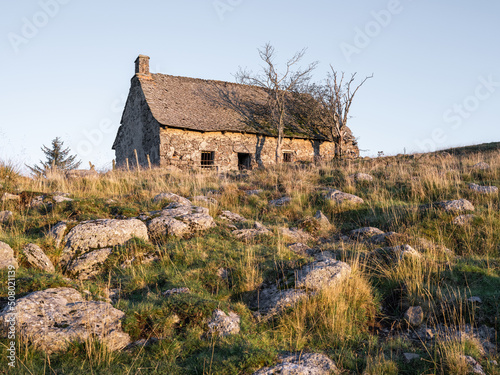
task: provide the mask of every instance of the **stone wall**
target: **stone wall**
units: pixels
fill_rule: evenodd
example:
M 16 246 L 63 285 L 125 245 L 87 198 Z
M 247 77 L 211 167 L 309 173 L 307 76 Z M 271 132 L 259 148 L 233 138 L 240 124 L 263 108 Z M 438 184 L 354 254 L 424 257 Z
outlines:
M 201 152 L 214 152 L 214 164 L 220 171 L 238 169 L 238 154 L 249 154 L 252 168 L 271 165 L 275 163 L 276 138 L 257 135 L 229 132 L 199 132 L 170 128 L 161 128 L 160 133 L 160 166 L 173 166 L 181 168 L 201 167 Z M 331 160 L 335 155 L 335 144 L 331 142 L 324 142 L 313 140 L 295 139 L 285 138 L 283 145 L 283 152 L 290 153 L 291 161 L 295 162 L 299 161 L 310 162 L 317 160 Z
M 118 167 L 124 167 L 128 157 L 130 167 L 136 167 L 136 162 L 134 150 L 137 150 L 140 165 L 147 166 L 147 155 L 149 155 L 152 164 L 160 164 L 160 155 L 159 151 L 160 139 L 159 135 L 160 131 L 160 127 L 150 111 L 138 79 L 135 76 L 132 80 L 131 88 L 122 117 L 122 121 L 113 148 L 115 150 L 116 162 Z

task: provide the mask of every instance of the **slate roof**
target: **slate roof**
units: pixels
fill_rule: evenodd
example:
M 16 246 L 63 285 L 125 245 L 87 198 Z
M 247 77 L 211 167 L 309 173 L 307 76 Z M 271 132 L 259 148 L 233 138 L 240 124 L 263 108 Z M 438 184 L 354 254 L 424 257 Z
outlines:
M 268 109 L 266 105 L 268 96 L 265 89 L 254 86 L 211 80 L 198 79 L 160 74 L 142 75 L 135 75 L 139 81 L 148 104 L 154 117 L 162 126 L 207 132 L 222 131 L 230 131 L 269 135 L 276 135 L 275 129 L 270 125 Z M 285 136 L 312 139 L 330 139 L 329 133 L 326 128 L 312 124 L 298 113 L 287 118 L 285 132 Z

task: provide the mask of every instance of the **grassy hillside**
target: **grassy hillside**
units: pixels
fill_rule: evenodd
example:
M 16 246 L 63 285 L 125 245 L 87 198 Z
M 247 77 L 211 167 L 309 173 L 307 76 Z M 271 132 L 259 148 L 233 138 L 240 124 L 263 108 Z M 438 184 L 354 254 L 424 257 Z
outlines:
M 1 210 L 14 211 L 14 221 L 1 225 L 0 240 L 13 247 L 20 264 L 17 274 L 17 299 L 33 291 L 62 286 L 74 287 L 92 300 L 104 299 L 109 289 L 119 289 L 120 293 L 114 307 L 126 312 L 123 328 L 135 340 L 156 338 L 153 344 L 111 353 L 97 342 L 75 343 L 66 352 L 47 355 L 23 341 L 18 342 L 18 367 L 7 372 L 6 355 L 0 356 L 0 372 L 20 374 L 251 374 L 261 367 L 275 364 L 279 354 L 285 352 L 314 352 L 327 354 L 345 374 L 467 374 L 470 370 L 462 354 L 474 357 L 488 374 L 499 374 L 498 335 L 488 348 L 479 335 L 438 335 L 437 329 L 500 329 L 500 202 L 498 194 L 479 195 L 468 188 L 469 183 L 500 186 L 500 153 L 499 143 L 446 151 L 453 155 L 435 154 L 357 160 L 319 166 L 292 166 L 223 175 L 196 172 L 184 173 L 155 170 L 138 173 L 115 171 L 92 178 L 68 180 L 57 174 L 41 180 L 20 177 L 6 166 L 0 167 L 1 192 L 21 194 L 21 202 L 2 202 Z M 133 240 L 115 249 L 98 276 L 85 281 L 67 279 L 57 265 L 61 252 L 47 235 L 50 228 L 62 220 L 82 221 L 103 218 L 126 218 L 163 208 L 164 204 L 153 202 L 152 198 L 160 192 L 172 192 L 185 197 L 212 194 L 218 204 L 205 204 L 213 218 L 226 209 L 250 219 L 243 227 L 251 227 L 256 220 L 272 230 L 272 236 L 260 236 L 248 242 L 236 239 L 227 224 L 217 218 L 217 227 L 189 238 L 152 242 Z M 267 321 L 258 319 L 248 305 L 261 284 L 293 277 L 294 271 L 312 260 L 311 256 L 294 253 L 286 245 L 291 242 L 279 234 L 279 227 L 300 227 L 312 235 L 309 246 L 351 264 L 352 276 L 338 286 L 309 297 L 276 318 Z M 409 244 L 422 255 L 398 261 L 371 256 L 379 246 L 347 238 L 350 231 L 362 227 L 375 227 L 385 232 L 395 232 L 388 245 Z M 206 337 L 206 320 L 216 307 L 234 311 L 241 316 L 241 334 L 227 337 Z M 422 209 L 421 205 L 460 198 L 468 199 L 475 207 L 473 221 L 461 226 L 452 223 L 457 215 L 436 208 Z M 28 243 L 39 244 L 56 266 L 56 273 L 43 273 L 27 266 L 22 249 Z M 409 306 L 422 306 L 426 325 L 435 335 L 429 340 L 415 338 L 416 328 L 407 326 L 403 315 Z M 25 203 L 41 193 L 49 196 L 55 192 L 68 192 L 74 201 L 55 204 L 52 209 L 29 209 Z M 333 188 L 362 197 L 365 203 L 336 205 L 323 197 L 322 191 Z M 331 228 L 321 229 L 311 217 L 320 209 L 332 223 Z M 189 287 L 192 293 L 166 298 L 162 294 L 166 289 Z M 291 203 L 283 207 L 269 206 L 269 199 L 291 196 Z M 149 263 L 132 262 L 129 268 L 120 267 L 127 259 L 146 259 L 151 254 L 159 259 Z M 374 181 L 355 181 L 348 177 L 358 172 L 369 173 Z M 421 358 L 408 363 L 402 353 L 417 353 Z M 486 162 L 492 168 L 480 171 L 472 167 L 478 162 Z M 0 308 L 6 304 L 7 290 L 0 288 Z M 468 301 L 471 296 L 481 297 L 481 303 Z M 220 277 L 220 268 L 227 270 L 229 277 Z M 245 191 L 261 189 L 257 195 L 248 195 Z M 7 280 L 6 271 L 0 271 L 1 280 Z M 7 340 L 1 339 L 0 347 L 7 346 Z

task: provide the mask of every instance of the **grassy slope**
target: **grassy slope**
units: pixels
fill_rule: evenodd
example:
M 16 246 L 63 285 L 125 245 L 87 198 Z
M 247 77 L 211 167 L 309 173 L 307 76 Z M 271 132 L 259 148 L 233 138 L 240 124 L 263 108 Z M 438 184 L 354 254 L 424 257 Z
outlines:
M 458 353 L 474 355 L 492 375 L 499 373 L 473 339 L 457 342 L 439 341 L 434 345 L 419 345 L 401 337 L 385 339 L 377 335 L 379 327 L 400 327 L 403 313 L 408 306 L 418 304 L 424 307 L 429 324 L 486 324 L 500 330 L 500 204 L 498 195 L 480 197 L 467 189 L 468 182 L 500 186 L 500 153 L 490 147 L 480 147 L 488 151 L 460 153 L 455 156 L 429 155 L 353 161 L 343 164 L 274 170 L 254 171 L 246 177 L 234 174 L 222 179 L 212 174 L 180 174 L 155 171 L 139 174 L 111 173 L 94 180 L 67 181 L 57 175 L 45 180 L 24 179 L 0 167 L 0 181 L 8 191 L 70 192 L 76 201 L 61 204 L 51 211 L 29 210 L 15 203 L 3 203 L 1 208 L 15 211 L 16 219 L 0 230 L 0 240 L 9 243 L 17 253 L 21 266 L 17 273 L 18 298 L 30 292 L 50 287 L 69 286 L 90 292 L 89 299 L 103 298 L 106 288 L 122 288 L 116 307 L 126 312 L 123 327 L 134 339 L 156 337 L 161 339 L 157 344 L 127 352 L 109 353 L 97 343 L 74 344 L 66 353 L 47 355 L 19 342 L 18 368 L 10 373 L 57 374 L 121 373 L 184 374 L 250 374 L 261 366 L 274 364 L 280 351 L 315 351 L 327 354 L 347 373 L 465 373 Z M 153 244 L 134 240 L 117 249 L 104 266 L 102 274 L 92 280 L 67 282 L 58 269 L 52 276 L 26 267 L 21 248 L 30 241 L 39 244 L 56 264 L 61 253 L 46 236 L 48 229 L 62 219 L 84 220 L 123 215 L 128 217 L 163 207 L 150 199 L 158 192 L 171 191 L 187 197 L 206 193 L 212 189 L 220 189 L 219 204 L 209 207 L 212 215 L 227 209 L 269 226 L 276 235 L 245 243 L 234 239 L 223 223 L 205 234 L 186 239 Z M 277 235 L 276 227 L 285 226 L 302 226 L 329 240 L 320 246 L 351 264 L 354 276 L 339 287 L 311 298 L 279 318 L 269 322 L 257 322 L 245 303 L 261 282 L 293 277 L 293 270 L 312 259 L 289 252 L 284 239 Z M 338 242 L 332 239 L 364 225 L 400 233 L 405 242 L 416 246 L 416 238 L 423 237 L 451 249 L 457 257 L 450 257 L 438 249 L 425 249 L 423 259 L 387 266 L 364 257 L 371 249 L 365 245 Z M 237 312 L 242 318 L 242 334 L 228 338 L 205 338 L 206 319 L 216 307 Z M 434 209 L 423 212 L 417 209 L 420 204 L 465 197 L 476 205 L 475 220 L 469 225 L 458 227 L 450 223 L 455 216 Z M 359 206 L 335 206 L 324 200 L 319 191 L 326 188 L 335 188 L 361 196 L 366 202 Z M 322 232 L 303 221 L 321 209 L 335 223 L 331 230 Z M 138 258 L 151 253 L 159 255 L 159 262 L 124 269 L 119 266 L 127 259 Z M 166 289 L 188 286 L 193 293 L 167 299 L 161 295 Z M 283 208 L 270 208 L 266 201 L 289 194 L 293 203 Z M 373 174 L 374 182 L 354 183 L 346 177 L 358 171 Z M 408 365 L 402 359 L 402 352 L 418 352 L 424 359 Z M 475 171 L 470 167 L 480 161 L 488 162 L 492 167 L 489 171 Z M 221 279 L 217 274 L 221 266 L 231 271 L 229 280 Z M 483 304 L 474 306 L 465 300 L 470 296 L 481 296 Z M 263 189 L 258 196 L 247 196 L 242 189 Z M 0 370 L 6 367 L 3 354 L 0 358 Z M 1 301 L 5 301 L 6 291 L 4 287 L 0 293 Z

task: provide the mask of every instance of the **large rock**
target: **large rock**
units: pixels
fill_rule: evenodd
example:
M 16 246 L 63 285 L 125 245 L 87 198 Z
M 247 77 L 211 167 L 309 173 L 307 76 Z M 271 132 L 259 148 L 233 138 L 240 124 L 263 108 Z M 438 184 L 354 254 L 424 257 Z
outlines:
M 212 317 L 208 323 L 208 333 L 212 335 L 223 336 L 221 337 L 237 334 L 240 332 L 240 317 L 236 313 L 232 312 L 228 314 L 217 308 L 213 313 Z
M 469 184 L 469 189 L 475 192 L 482 194 L 497 194 L 498 192 L 498 187 L 494 186 L 481 186 L 477 184 L 473 183 L 471 184 Z
M 191 234 L 197 231 L 201 231 L 209 229 L 216 225 L 207 208 L 189 205 L 189 206 L 174 202 L 167 206 L 166 208 L 159 212 L 159 216 L 148 222 L 148 228 L 151 236 L 157 238 L 160 236 L 172 236 L 181 237 L 187 234 Z
M 333 361 L 328 357 L 322 354 L 312 353 L 299 353 L 295 354 L 290 354 L 282 356 L 279 359 L 280 363 L 272 367 L 266 367 L 257 371 L 252 375 L 324 375 L 339 374 L 340 372 Z
M 124 220 L 106 219 L 98 219 L 100 220 L 87 221 L 83 222 L 72 228 L 65 238 L 65 246 L 61 258 L 61 265 L 68 266 L 73 259 L 91 250 L 99 249 L 121 245 L 134 237 L 142 239 L 146 241 L 149 239 L 146 225 L 142 221 L 135 219 Z
M 338 204 L 341 204 L 345 202 L 349 202 L 351 203 L 358 204 L 365 203 L 363 199 L 357 196 L 350 194 L 337 190 L 330 190 L 324 194 L 325 198 Z
M 44 252 L 38 245 L 34 244 L 28 244 L 23 248 L 23 252 L 25 256 L 27 261 L 30 265 L 34 267 L 42 270 L 46 272 L 51 273 L 55 272 L 55 267 L 51 261 Z
M 470 211 L 474 211 L 475 209 L 472 203 L 465 199 L 461 199 L 457 200 L 453 200 L 440 202 L 436 203 L 437 206 L 447 212 L 453 212 Z
M 0 223 L 4 223 L 9 221 L 12 220 L 13 216 L 13 213 L 10 211 L 0 211 Z
M 3 242 L 0 241 L 0 270 L 5 269 L 12 265 L 16 268 L 18 267 L 18 264 L 14 256 L 14 252 L 12 248 L 7 244 Z
M 121 320 L 125 314 L 121 311 L 114 308 L 108 303 L 93 301 L 85 301 L 79 292 L 71 288 L 53 288 L 32 293 L 17 300 L 16 313 L 16 327 L 18 334 L 26 338 L 36 347 L 48 353 L 65 350 L 71 342 L 87 342 L 96 338 L 111 350 L 120 350 L 130 343 L 130 336 L 121 330 Z M 0 314 L 0 320 L 4 336 L 13 316 L 7 305 Z
M 316 261 L 308 264 L 298 271 L 296 277 L 296 287 L 312 291 L 317 291 L 325 288 L 334 286 L 339 282 L 349 277 L 351 273 L 351 268 L 347 263 L 331 259 L 326 259 L 322 261 Z
M 60 247 L 64 239 L 64 236 L 68 227 L 67 222 L 63 221 L 58 223 L 49 230 L 48 236 L 54 240 L 55 242 L 56 248 Z
M 322 289 L 335 286 L 335 285 L 350 276 L 351 270 L 350 266 L 346 263 L 328 258 L 310 263 L 306 265 L 301 269 L 296 271 L 295 284 L 295 288 L 285 289 L 281 290 L 275 285 L 263 289 L 258 292 L 257 298 L 250 302 L 250 307 L 257 310 L 266 319 L 282 312 L 288 308 L 293 306 L 302 299 L 307 297 L 309 293 L 314 293 Z
M 81 280 L 85 280 L 90 278 L 98 273 L 102 265 L 111 254 L 113 249 L 111 248 L 105 248 L 103 249 L 99 249 L 86 253 L 81 256 L 74 259 L 66 269 L 66 273 L 71 276 L 77 278 Z
M 166 193 L 161 193 L 157 195 L 152 200 L 156 203 L 165 200 L 172 202 L 176 202 L 186 206 L 190 206 L 193 204 L 188 199 L 180 196 L 179 195 L 168 192 Z

